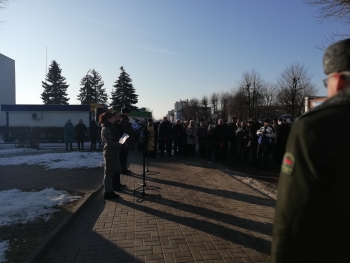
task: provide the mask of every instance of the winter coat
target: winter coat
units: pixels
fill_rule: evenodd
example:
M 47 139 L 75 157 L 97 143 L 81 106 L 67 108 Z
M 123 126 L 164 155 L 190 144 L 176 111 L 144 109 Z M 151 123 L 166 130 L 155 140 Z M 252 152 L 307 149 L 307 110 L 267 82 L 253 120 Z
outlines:
M 258 143 L 261 144 L 271 144 L 271 138 L 274 138 L 275 136 L 275 135 L 272 128 L 268 126 L 269 127 L 265 127 L 263 126 L 257 131 L 258 139 Z
M 73 143 L 74 141 L 74 125 L 71 123 L 66 123 L 64 126 L 64 142 L 67 143 Z
M 181 124 L 177 124 L 173 125 L 173 132 L 174 140 L 180 140 L 181 138 L 181 137 L 183 130 L 183 125 Z
M 85 138 L 85 134 L 87 130 L 87 126 L 86 128 L 85 124 L 77 124 L 75 127 L 75 133 L 77 140 L 84 140 Z
M 196 145 L 197 143 L 197 127 L 195 126 L 191 127 L 189 124 L 187 128 L 186 127 L 187 140 L 187 144 Z
M 95 123 L 91 123 L 89 129 L 90 137 L 91 141 L 96 141 L 97 139 L 98 133 L 98 129 L 99 129 L 97 125 Z
M 172 139 L 173 135 L 173 131 L 172 124 L 168 121 L 164 122 L 163 122 L 159 125 L 158 132 L 159 139 Z
M 207 129 L 203 127 L 200 127 L 199 126 L 197 135 L 198 139 L 198 144 L 206 144 L 207 142 L 208 137 L 208 133 Z
M 219 144 L 222 143 L 227 143 L 229 139 L 228 127 L 225 125 L 216 125 L 214 129 L 213 130 L 213 134 L 215 143 Z
M 123 128 L 123 132 L 129 135 L 128 139 L 127 140 L 127 147 L 131 147 L 130 146 L 135 144 L 136 140 L 135 139 L 135 131 L 132 129 L 131 124 L 128 117 L 125 115 L 121 115 L 121 122 L 120 120 L 121 125 Z M 122 136 L 122 134 L 119 135 Z
M 271 263 L 310 262 L 326 263 L 333 262 L 349 262 L 350 250 L 346 247 L 349 242 L 350 230 L 349 226 L 350 218 L 349 168 L 350 152 L 350 142 L 348 138 L 350 133 L 350 126 L 347 120 L 350 118 L 350 89 L 346 88 L 300 117 L 293 124 L 287 142 L 285 155 L 282 164 L 279 178 L 273 232 L 271 258 Z
M 235 133 L 236 133 L 237 142 L 240 143 L 245 143 L 249 140 L 248 139 L 249 132 L 246 127 L 238 127 L 238 128 Z
M 107 124 L 102 124 L 101 135 L 101 139 L 103 140 L 104 146 L 103 150 L 104 162 L 104 168 L 105 174 L 109 174 L 114 175 L 112 174 L 116 173 L 120 172 L 121 168 L 120 162 L 119 151 L 120 150 L 122 146 L 119 142 L 120 136 L 116 128 L 112 124 L 106 123 Z

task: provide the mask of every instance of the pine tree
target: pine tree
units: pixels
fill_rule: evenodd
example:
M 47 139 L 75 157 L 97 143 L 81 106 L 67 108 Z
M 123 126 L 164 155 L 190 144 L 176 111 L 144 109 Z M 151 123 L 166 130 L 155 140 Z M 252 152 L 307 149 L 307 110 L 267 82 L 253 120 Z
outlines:
M 120 68 L 121 72 L 120 75 L 118 79 L 113 86 L 116 89 L 111 92 L 111 100 L 112 100 L 110 105 L 114 110 L 119 111 L 123 108 L 126 107 L 130 109 L 130 110 L 134 110 L 138 108 L 134 105 L 138 102 L 137 96 L 139 95 L 135 94 L 135 88 L 133 87 L 132 80 L 129 76 L 129 74 L 125 72 L 124 68 L 122 67 Z
M 41 95 L 41 100 L 42 98 L 44 104 L 64 104 L 64 105 L 68 104 L 69 99 L 67 96 L 69 95 L 65 92 L 69 86 L 70 85 L 67 85 L 65 80 L 66 80 L 61 74 L 61 70 L 59 66 L 55 60 L 54 59 L 49 67 L 49 71 L 46 76 L 45 81 L 46 82 L 42 82 L 42 86 L 44 89 L 43 93 Z
M 103 89 L 104 83 L 100 74 L 94 69 L 91 72 L 90 70 L 91 80 L 91 84 L 93 88 L 97 91 L 97 100 L 98 103 L 103 104 L 107 103 L 108 97 L 108 96 L 104 87 Z
M 91 87 L 90 78 L 89 74 L 86 74 L 82 79 L 80 82 L 81 87 L 79 91 L 80 92 L 77 98 L 81 103 L 82 105 L 89 104 L 92 102 L 95 102 L 95 96 L 93 96 L 93 91 Z
M 79 91 L 80 92 L 78 96 L 77 95 L 77 99 L 81 101 L 81 104 L 89 104 L 93 102 L 96 102 L 101 104 L 105 104 L 108 100 L 108 96 L 105 89 L 103 88 L 104 84 L 100 75 L 94 68 L 93 70 L 89 70 L 85 76 L 82 79 L 80 83 L 81 87 Z

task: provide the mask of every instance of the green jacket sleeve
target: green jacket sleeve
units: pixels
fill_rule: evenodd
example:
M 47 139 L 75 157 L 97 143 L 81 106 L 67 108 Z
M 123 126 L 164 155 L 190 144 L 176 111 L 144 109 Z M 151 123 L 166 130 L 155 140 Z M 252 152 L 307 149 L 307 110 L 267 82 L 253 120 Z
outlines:
M 293 126 L 286 147 L 286 152 L 283 159 L 277 192 L 277 199 L 273 229 L 273 235 L 271 257 L 271 263 L 282 263 L 295 262 L 296 249 L 300 244 L 300 242 L 307 242 L 308 239 L 312 240 L 309 235 L 311 229 L 313 224 L 312 219 L 317 220 L 318 203 L 313 200 L 322 199 L 322 190 L 320 190 L 322 183 L 322 177 L 327 163 L 325 150 L 322 147 L 322 140 L 318 139 L 318 134 L 314 127 L 304 119 L 296 122 Z

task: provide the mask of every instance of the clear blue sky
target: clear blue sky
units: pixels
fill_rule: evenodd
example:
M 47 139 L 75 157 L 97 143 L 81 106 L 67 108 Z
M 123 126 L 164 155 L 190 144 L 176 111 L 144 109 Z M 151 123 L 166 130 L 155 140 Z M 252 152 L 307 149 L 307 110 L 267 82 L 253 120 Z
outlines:
M 174 107 L 174 102 L 195 97 L 199 99 L 205 95 L 209 96 L 214 92 L 228 91 L 237 86 L 243 72 L 255 69 L 266 81 L 274 82 L 282 71 L 289 65 L 296 62 L 304 64 L 319 90 L 319 95 L 326 95 L 326 91 L 321 84 L 324 77 L 322 66 L 323 51 L 315 46 L 324 43 L 326 34 L 339 29 L 340 25 L 336 23 L 322 22 L 315 17 L 316 10 L 298 0 L 289 1 L 273 0 L 138 0 L 55 0 L 16 0 L 9 4 L 7 9 L 0 10 L 0 28 L 0 53 L 16 60 L 16 104 L 42 104 L 40 96 L 43 90 L 41 83 L 45 78 L 47 46 L 47 66 L 54 60 L 61 66 L 62 74 L 67 80 L 70 104 L 79 104 L 76 98 L 80 87 L 79 83 L 89 69 L 95 69 L 102 75 L 108 95 L 112 91 L 112 87 L 119 76 L 121 65 L 129 73 L 139 98 L 138 107 L 147 107 L 153 110 L 154 117 L 160 118 Z

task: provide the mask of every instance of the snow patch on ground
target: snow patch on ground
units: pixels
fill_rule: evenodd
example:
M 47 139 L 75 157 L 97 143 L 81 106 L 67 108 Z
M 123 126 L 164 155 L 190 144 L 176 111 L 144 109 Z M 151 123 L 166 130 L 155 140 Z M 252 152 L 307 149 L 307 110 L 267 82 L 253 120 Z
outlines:
M 13 157 L 0 158 L 0 166 L 13 165 L 25 165 L 23 164 L 32 165 L 41 165 L 48 169 L 63 169 L 86 168 L 94 168 L 103 166 L 103 156 L 101 152 L 68 152 L 66 153 L 48 153 L 40 155 L 33 155 Z
M 56 207 L 57 206 L 77 200 L 81 198 L 80 196 L 73 196 L 65 191 L 55 190 L 51 188 L 36 192 L 23 192 L 17 189 L 8 190 L 4 191 L 0 191 L 0 226 L 5 226 L 18 223 L 26 223 L 34 220 L 40 218 L 47 220 L 50 218 L 51 214 L 58 210 Z M 10 247 L 7 240 L 0 241 L 0 262 L 6 262 L 5 255 L 5 251 Z
M 5 252 L 8 248 L 9 244 L 8 245 L 8 241 L 0 241 L 0 263 L 6 262 L 5 253 Z
M 57 211 L 57 209 L 53 207 L 60 205 L 71 202 L 82 197 L 79 196 L 71 196 L 68 192 L 64 191 L 55 190 L 51 188 L 36 192 L 23 192 L 17 189 L 8 190 L 4 191 L 0 191 L 0 226 L 8 225 L 16 223 L 26 223 L 41 217 L 48 220 L 53 212 Z
M 232 175 L 235 178 L 239 180 L 257 190 L 261 192 L 266 195 L 275 200 L 277 200 L 277 191 L 275 186 L 266 182 L 262 182 L 252 178 L 246 176 Z
M 52 151 L 50 150 L 41 150 L 25 148 L 15 148 L 13 149 L 0 149 L 0 155 L 10 154 L 23 153 L 34 153 L 45 152 Z

